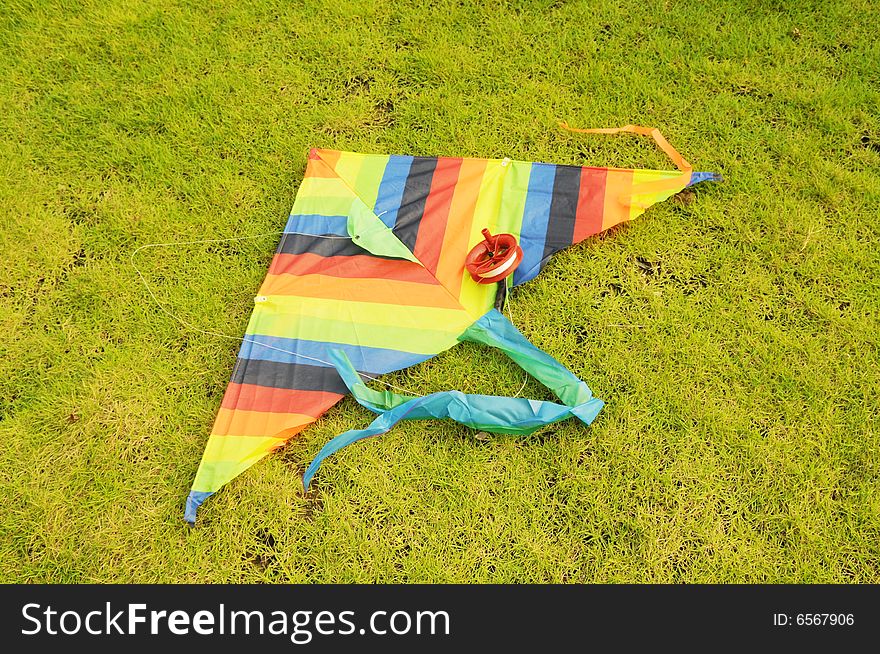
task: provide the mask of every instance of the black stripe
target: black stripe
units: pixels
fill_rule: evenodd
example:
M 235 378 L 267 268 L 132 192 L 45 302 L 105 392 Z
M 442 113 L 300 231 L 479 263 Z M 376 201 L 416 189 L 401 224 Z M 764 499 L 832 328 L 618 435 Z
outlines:
M 425 211 L 426 201 L 430 191 L 434 173 L 438 161 L 436 157 L 414 157 L 405 185 L 393 232 L 410 250 L 414 252 L 420 222 Z
M 544 259 L 556 252 L 572 244 L 574 232 L 580 185 L 580 179 L 582 171 L 581 167 L 557 165 L 553 187 L 550 211 L 543 255 Z
M 297 254 L 310 253 L 326 257 L 364 255 L 377 256 L 362 248 L 349 239 L 336 236 L 332 238 L 301 234 L 284 234 L 276 252 L 282 254 Z M 377 257 L 381 258 L 391 258 L 389 257 Z
M 232 374 L 231 382 L 242 384 L 253 384 L 261 386 L 295 390 L 322 391 L 347 395 L 348 390 L 335 368 L 295 363 L 288 363 L 254 359 L 244 359 L 238 358 Z

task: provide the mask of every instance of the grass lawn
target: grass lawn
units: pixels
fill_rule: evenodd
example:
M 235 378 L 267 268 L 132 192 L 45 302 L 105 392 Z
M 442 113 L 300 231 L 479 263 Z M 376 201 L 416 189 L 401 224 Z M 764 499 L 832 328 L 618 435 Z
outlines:
M 876 37 L 877 2 L 685 1 L 509 2 L 271 1 L 247 3 L 183 1 L 63 2 L 8 0 L 0 9 L 0 330 L 0 581 L 42 582 L 306 582 L 880 582 L 880 42 Z M 561 118 L 577 126 L 656 125 L 697 169 L 722 173 L 727 180 L 655 206 L 636 222 L 560 253 L 537 279 L 512 292 L 513 320 L 531 341 L 570 367 L 608 404 L 590 429 L 570 420 L 523 439 L 498 436 L 479 441 L 471 430 L 448 422 L 407 423 L 327 460 L 306 497 L 298 475 L 329 437 L 367 424 L 373 416 L 348 398 L 280 452 L 250 469 L 203 505 L 197 529 L 184 526 L 182 509 L 237 352 L 237 343 L 185 329 L 153 305 L 129 263 L 132 250 L 147 243 L 266 234 L 283 228 L 311 146 L 381 153 L 489 157 L 626 167 L 672 167 L 649 138 L 575 135 L 555 127 Z M 270 235 L 239 242 L 146 249 L 137 261 L 160 298 L 197 328 L 240 336 L 279 236 Z M 513 395 L 523 383 L 523 372 L 497 352 L 465 345 L 389 379 L 417 394 L 449 389 Z M 542 398 L 545 390 L 529 380 L 522 394 Z

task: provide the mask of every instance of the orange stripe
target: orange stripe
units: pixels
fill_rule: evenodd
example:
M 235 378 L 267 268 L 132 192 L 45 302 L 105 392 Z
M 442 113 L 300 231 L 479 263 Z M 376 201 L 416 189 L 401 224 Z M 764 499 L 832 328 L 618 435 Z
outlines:
M 467 254 L 472 222 L 485 170 L 488 163 L 487 159 L 463 159 L 450 208 L 448 222 L 450 228 L 446 230 L 435 276 L 455 297 L 459 297 L 464 271 L 464 262 Z
M 344 397 L 339 394 L 330 392 L 280 388 L 250 384 L 242 384 L 230 382 L 224 395 L 221 406 L 228 409 L 285 413 L 296 413 L 313 416 L 319 416 Z
M 389 279 L 363 278 L 342 278 L 333 276 L 316 274 L 299 276 L 286 274 L 287 275 L 268 275 L 259 291 L 263 295 L 281 295 L 383 303 L 407 306 L 411 305 L 457 309 L 461 309 L 460 305 L 442 286 Z
M 409 261 L 384 259 L 367 255 L 360 255 L 327 257 L 311 253 L 278 254 L 274 257 L 268 274 L 273 275 L 288 274 L 292 275 L 321 274 L 344 278 L 357 278 L 366 277 L 390 279 L 427 284 L 438 284 L 437 280 L 421 265 Z
M 310 152 L 310 154 L 305 173 L 304 174 L 304 178 L 336 178 L 337 176 L 334 170 L 321 159 L 316 156 L 312 156 Z
M 297 413 L 282 413 L 238 410 L 234 410 L 221 407 L 218 411 L 212 431 L 212 435 L 219 436 L 233 435 L 238 436 L 284 437 L 292 434 L 309 424 L 315 421 L 314 417 Z M 283 431 L 286 436 L 279 436 Z
M 629 221 L 631 192 L 633 174 L 633 170 L 626 170 L 608 169 L 605 185 L 604 210 L 602 222 L 602 231 L 622 222 Z
M 341 156 L 341 151 L 321 149 L 315 149 L 314 151 L 317 157 L 328 165 L 331 169 L 335 169 L 336 164 Z

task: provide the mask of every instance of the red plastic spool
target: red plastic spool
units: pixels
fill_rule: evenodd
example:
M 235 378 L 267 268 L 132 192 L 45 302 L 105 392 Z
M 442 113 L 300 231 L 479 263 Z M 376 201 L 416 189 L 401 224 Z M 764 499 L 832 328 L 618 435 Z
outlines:
M 465 263 L 465 267 L 474 281 L 483 284 L 495 283 L 504 279 L 514 272 L 523 259 L 523 251 L 512 234 L 504 234 L 492 235 L 488 229 L 482 229 L 484 240 L 477 244 L 468 254 Z

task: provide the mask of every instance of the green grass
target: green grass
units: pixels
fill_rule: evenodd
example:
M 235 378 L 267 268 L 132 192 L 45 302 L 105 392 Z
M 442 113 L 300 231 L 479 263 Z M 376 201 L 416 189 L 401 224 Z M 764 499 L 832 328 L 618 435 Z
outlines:
M 0 580 L 26 582 L 207 581 L 618 582 L 880 582 L 880 251 L 880 43 L 876 38 L 877 2 L 485 2 L 287 2 L 7 2 L 0 9 L 0 295 L 0 489 Z M 608 405 L 589 430 L 570 420 L 524 440 L 497 436 L 482 443 L 466 428 L 444 422 L 402 424 L 384 437 L 350 447 L 324 464 L 308 497 L 302 494 L 299 473 L 329 437 L 370 421 L 369 412 L 347 399 L 283 451 L 255 466 L 207 502 L 193 531 L 182 523 L 182 508 L 238 348 L 234 342 L 187 331 L 153 306 L 128 262 L 133 248 L 151 242 L 262 234 L 282 228 L 312 145 L 369 152 L 490 157 L 629 167 L 670 167 L 649 139 L 574 135 L 555 128 L 560 118 L 576 126 L 656 125 L 697 169 L 721 172 L 727 181 L 656 206 L 637 222 L 559 254 L 538 279 L 512 293 L 513 319 L 529 339 L 573 369 Z M 278 237 L 272 236 L 236 243 L 147 250 L 138 262 L 163 301 L 199 328 L 240 336 Z M 391 380 L 419 394 L 446 389 L 513 394 L 523 373 L 497 353 L 464 345 Z M 543 389 L 530 381 L 523 394 L 543 398 Z

